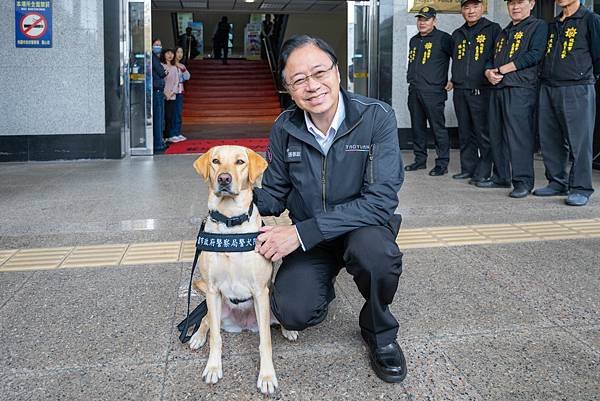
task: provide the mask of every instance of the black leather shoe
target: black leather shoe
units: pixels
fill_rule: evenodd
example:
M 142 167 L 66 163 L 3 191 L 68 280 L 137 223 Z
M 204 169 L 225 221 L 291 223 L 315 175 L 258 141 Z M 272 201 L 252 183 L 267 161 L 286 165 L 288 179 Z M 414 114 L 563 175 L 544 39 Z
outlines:
M 423 169 L 427 168 L 425 163 L 420 163 L 414 162 L 414 163 L 407 165 L 404 168 L 405 171 L 413 171 Z
M 472 177 L 468 182 L 468 184 L 472 185 L 476 185 L 480 182 L 484 180 L 483 178 L 477 177 Z
M 439 176 L 443 175 L 447 173 L 447 168 L 443 168 L 439 166 L 435 166 L 432 170 L 429 171 L 429 175 L 432 176 Z
M 530 192 L 530 190 L 524 187 L 520 186 L 518 186 L 508 195 L 512 198 L 523 198 L 527 196 Z
M 510 184 L 506 183 L 499 183 L 495 181 L 491 178 L 488 178 L 483 180 L 476 184 L 477 187 L 482 188 L 510 188 L 511 186 Z
M 541 188 L 536 189 L 533 191 L 533 195 L 542 197 L 557 196 L 562 196 L 567 195 L 567 191 L 565 190 L 558 190 L 550 186 L 546 186 Z
M 394 342 L 385 346 L 376 348 L 369 346 L 370 353 L 369 354 L 372 368 L 379 378 L 386 382 L 393 383 L 401 382 L 406 376 L 407 372 L 406 361 L 403 352 L 395 340 Z
M 469 173 L 468 173 L 464 172 L 466 173 L 461 173 L 455 174 L 451 177 L 454 179 L 465 179 L 470 178 L 473 176 Z

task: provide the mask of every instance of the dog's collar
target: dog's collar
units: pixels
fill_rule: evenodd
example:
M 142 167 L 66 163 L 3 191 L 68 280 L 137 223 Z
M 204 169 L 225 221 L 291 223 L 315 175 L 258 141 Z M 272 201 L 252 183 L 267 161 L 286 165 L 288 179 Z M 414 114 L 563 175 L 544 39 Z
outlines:
M 217 222 L 224 223 L 227 227 L 231 227 L 243 224 L 244 222 L 249 221 L 253 211 L 253 203 L 250 203 L 249 209 L 247 213 L 237 216 L 229 218 L 222 214 L 216 210 L 209 210 L 209 216 L 212 221 Z

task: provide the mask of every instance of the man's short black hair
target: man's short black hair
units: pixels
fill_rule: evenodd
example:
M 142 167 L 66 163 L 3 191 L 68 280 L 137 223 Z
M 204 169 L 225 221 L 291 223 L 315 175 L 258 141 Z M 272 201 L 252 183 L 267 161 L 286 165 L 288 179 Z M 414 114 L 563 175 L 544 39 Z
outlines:
M 313 45 L 325 52 L 334 64 L 337 64 L 337 58 L 334 51 L 329 44 L 322 39 L 317 37 L 313 37 L 306 35 L 294 35 L 285 42 L 282 47 L 279 59 L 279 72 L 280 78 L 285 86 L 285 79 L 283 73 L 290 55 L 296 49 L 309 45 Z

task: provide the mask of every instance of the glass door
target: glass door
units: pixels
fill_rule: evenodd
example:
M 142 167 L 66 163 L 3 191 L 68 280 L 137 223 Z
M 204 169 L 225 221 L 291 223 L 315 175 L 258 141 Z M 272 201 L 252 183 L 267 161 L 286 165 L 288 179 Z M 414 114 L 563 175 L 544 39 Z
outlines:
M 123 7 L 127 12 L 125 28 L 125 39 L 122 44 L 124 57 L 123 70 L 123 82 L 126 94 L 124 98 L 126 113 L 125 120 L 128 125 L 129 137 L 129 147 L 131 155 L 153 155 L 152 114 L 152 74 L 151 31 L 151 0 L 137 1 L 131 1 L 123 0 Z
M 348 76 L 347 87 L 349 91 L 366 96 L 369 96 L 369 21 L 369 1 L 348 1 Z

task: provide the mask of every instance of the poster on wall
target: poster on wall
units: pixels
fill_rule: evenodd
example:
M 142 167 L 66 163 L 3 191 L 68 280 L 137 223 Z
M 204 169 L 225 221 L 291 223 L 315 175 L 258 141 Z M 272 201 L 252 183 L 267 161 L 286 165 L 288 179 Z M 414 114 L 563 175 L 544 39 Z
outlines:
M 460 0 L 408 0 L 408 11 L 415 13 L 419 11 L 423 7 L 428 6 L 432 7 L 439 13 L 461 13 L 461 7 Z M 483 12 L 487 14 L 487 0 L 482 1 L 483 7 Z
M 183 35 L 181 34 L 185 33 L 185 29 L 193 22 L 193 13 L 181 12 L 183 13 L 177 13 L 178 35 Z
M 15 0 L 15 46 L 18 48 L 52 48 L 52 5 L 50 0 L 46 1 L 35 1 Z
M 261 53 L 261 37 L 260 39 L 261 27 L 262 27 L 260 23 L 250 23 L 246 25 L 245 29 L 244 52 L 244 56 L 248 59 L 252 60 L 256 60 L 260 59 Z
M 196 46 L 198 54 L 196 58 L 204 58 L 204 41 L 203 34 L 204 36 L 203 22 L 190 22 L 189 27 L 193 28 L 192 29 L 192 35 L 196 38 L 197 42 L 197 46 Z

